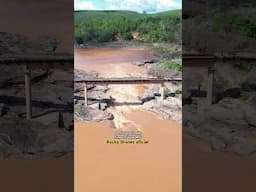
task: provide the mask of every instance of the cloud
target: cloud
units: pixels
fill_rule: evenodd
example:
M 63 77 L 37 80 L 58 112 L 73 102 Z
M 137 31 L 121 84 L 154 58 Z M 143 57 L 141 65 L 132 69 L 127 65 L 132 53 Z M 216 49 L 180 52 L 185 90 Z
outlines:
M 97 9 L 97 8 L 92 1 L 79 0 L 75 0 L 74 5 L 74 9 L 77 10 L 93 10 Z
M 111 10 L 131 10 L 141 12 L 141 11 L 156 12 L 165 11 L 175 9 L 181 9 L 181 0 L 121 0 L 123 1 L 117 0 L 101 0 L 99 4 L 99 0 L 75 0 L 75 9 L 97 9 L 102 10 L 100 9 Z
M 163 11 L 167 9 L 181 9 L 182 5 L 180 1 L 180 3 L 176 1 L 166 0 L 160 0 L 157 4 L 156 6 L 156 10 L 159 11 Z

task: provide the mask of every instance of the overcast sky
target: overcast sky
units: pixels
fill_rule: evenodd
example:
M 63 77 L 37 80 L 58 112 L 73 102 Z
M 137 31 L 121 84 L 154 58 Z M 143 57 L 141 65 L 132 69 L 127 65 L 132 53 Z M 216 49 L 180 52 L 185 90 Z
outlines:
M 176 9 L 181 9 L 182 5 L 182 0 L 74 0 L 74 9 L 77 10 L 128 10 L 140 12 L 144 11 L 151 12 L 159 12 Z

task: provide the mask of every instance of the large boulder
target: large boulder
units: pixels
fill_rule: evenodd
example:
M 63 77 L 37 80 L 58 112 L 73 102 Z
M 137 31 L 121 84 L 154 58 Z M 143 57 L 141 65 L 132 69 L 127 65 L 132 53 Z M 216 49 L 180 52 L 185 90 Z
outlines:
M 224 122 L 230 124 L 234 124 L 247 126 L 248 124 L 245 117 L 244 104 L 240 99 L 226 98 L 222 100 L 217 104 L 215 105 L 210 106 L 208 111 L 206 115 L 207 117 L 207 119 Z

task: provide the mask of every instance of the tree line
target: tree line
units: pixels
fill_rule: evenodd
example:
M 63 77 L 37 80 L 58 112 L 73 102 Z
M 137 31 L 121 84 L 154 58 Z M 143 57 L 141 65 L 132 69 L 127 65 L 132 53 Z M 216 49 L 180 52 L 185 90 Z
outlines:
M 164 14 L 138 14 L 138 18 L 133 19 L 123 16 L 116 18 L 97 19 L 93 19 L 93 18 L 75 25 L 75 40 L 77 44 L 82 44 L 88 42 L 105 42 L 116 41 L 118 37 L 124 40 L 128 41 L 133 39 L 132 32 L 136 32 L 139 34 L 135 41 L 148 42 L 181 42 L 181 18 L 179 14 L 168 14 L 168 12 Z

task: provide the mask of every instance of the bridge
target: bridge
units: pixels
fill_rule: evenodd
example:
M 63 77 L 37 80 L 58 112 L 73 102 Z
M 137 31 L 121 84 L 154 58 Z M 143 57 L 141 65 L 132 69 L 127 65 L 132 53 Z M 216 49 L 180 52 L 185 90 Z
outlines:
M 152 78 L 134 77 L 123 77 L 121 78 L 99 78 L 89 79 L 79 80 L 75 80 L 75 83 L 83 83 L 96 85 L 97 84 L 101 85 L 112 84 L 162 84 L 165 82 L 182 81 L 182 78 L 177 77 L 175 78 Z
M 123 77 L 121 78 L 97 78 L 80 80 L 76 80 L 73 82 L 78 83 L 83 83 L 84 85 L 84 94 L 85 106 L 89 105 L 88 104 L 87 95 L 87 85 L 100 85 L 119 84 L 117 85 L 124 84 L 161 84 L 160 92 L 161 94 L 161 98 L 163 101 L 164 97 L 164 83 L 167 82 L 177 82 L 182 81 L 182 78 L 177 77 L 175 78 L 154 78 L 136 77 Z
M 32 96 L 31 91 L 31 69 L 36 68 L 47 69 L 51 68 L 68 69 L 73 68 L 74 59 L 72 55 L 51 54 L 53 55 L 42 55 L 20 56 L 0 56 L 0 64 L 4 64 L 9 65 L 13 64 L 16 65 L 24 65 L 25 96 L 26 100 L 26 118 L 31 120 L 32 116 L 32 107 L 31 100 Z M 250 54 L 246 53 L 238 53 L 234 55 L 222 55 L 216 56 L 210 55 L 188 54 L 183 54 L 182 59 L 184 67 L 208 67 L 208 77 L 207 100 L 209 105 L 212 104 L 213 98 L 213 91 L 215 64 L 218 61 L 248 61 L 246 62 L 256 61 L 256 57 L 254 53 Z M 86 84 L 99 84 L 103 85 L 110 84 L 161 84 L 162 86 L 164 82 L 181 81 L 181 78 L 166 79 L 146 78 L 120 78 L 102 79 L 93 79 L 75 80 L 75 83 L 84 83 L 85 87 L 85 99 L 87 99 L 87 93 Z M 161 88 L 161 92 L 163 92 L 163 86 Z
M 56 54 L 47 55 L 43 54 L 38 54 L 40 55 L 25 55 L 18 56 L 20 55 L 12 56 L 14 55 L 0 57 L 0 64 L 9 65 L 20 65 L 24 66 L 24 78 L 25 90 L 26 112 L 26 117 L 29 121 L 32 117 L 32 103 L 31 82 L 31 70 L 36 68 L 45 69 L 50 69 L 54 68 L 59 69 L 73 69 L 73 66 L 74 60 L 72 55 Z
M 230 62 L 239 63 L 243 61 L 244 62 L 254 62 L 256 61 L 256 57 L 255 53 L 239 52 L 231 54 L 217 54 L 213 55 L 197 54 L 183 54 L 182 57 L 182 61 L 183 67 L 204 67 L 208 69 L 207 96 L 206 100 L 208 105 L 212 104 L 214 100 L 213 98 L 214 90 L 214 84 L 215 74 L 217 62 Z

